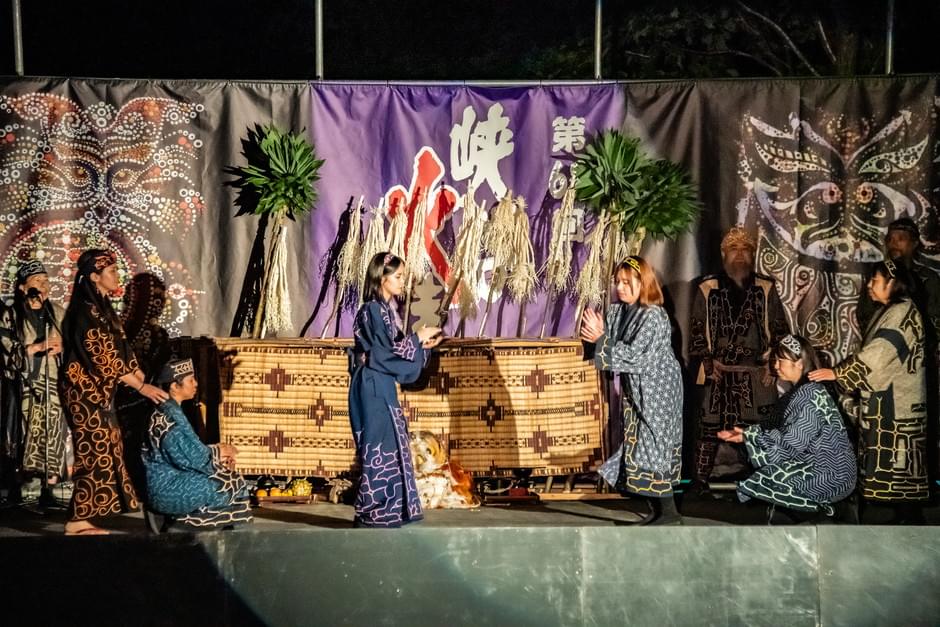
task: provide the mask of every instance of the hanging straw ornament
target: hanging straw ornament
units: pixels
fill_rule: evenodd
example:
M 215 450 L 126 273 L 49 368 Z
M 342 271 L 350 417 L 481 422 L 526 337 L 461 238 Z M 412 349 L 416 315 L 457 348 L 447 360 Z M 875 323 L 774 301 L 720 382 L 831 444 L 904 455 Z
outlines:
M 395 211 L 394 217 L 391 217 L 387 238 L 388 251 L 392 254 L 403 260 L 406 258 L 405 243 L 407 234 L 408 220 L 408 215 L 399 202 L 394 205 Z M 389 214 L 392 214 L 390 209 Z
M 364 197 L 360 196 L 359 203 L 350 216 L 349 228 L 346 240 L 340 252 L 338 263 L 337 277 L 338 283 L 338 300 L 342 301 L 350 285 L 359 285 L 360 248 L 359 243 L 362 224 L 361 213 Z
M 482 238 L 483 250 L 492 257 L 494 264 L 494 269 L 491 279 L 487 300 L 478 336 L 482 337 L 495 293 L 501 290 L 506 282 L 507 275 L 510 270 L 513 256 L 513 245 L 515 229 L 515 218 L 513 214 L 513 203 L 510 189 L 494 210 L 491 220 L 488 222 Z
M 361 195 L 358 206 L 351 212 L 347 237 L 340 252 L 337 263 L 336 284 L 332 309 L 330 315 L 327 319 L 321 332 L 320 338 L 324 339 L 330 325 L 337 316 L 348 291 L 352 285 L 361 286 L 359 278 L 361 220 L 361 210 L 364 199 Z
M 575 290 L 578 296 L 578 317 L 585 304 L 597 307 L 602 304 L 606 288 L 605 265 L 607 245 L 606 237 L 610 220 L 608 213 L 603 211 L 598 218 L 594 228 L 588 240 L 589 252 L 575 285 Z
M 519 303 L 525 303 L 531 300 L 535 290 L 536 282 L 536 275 L 534 263 L 534 251 L 531 239 L 529 218 L 526 212 L 526 200 L 521 196 L 517 196 L 514 202 L 515 209 L 514 226 L 511 250 L 513 254 L 511 266 L 512 270 L 508 283 L 509 292 L 512 299 Z
M 574 219 L 575 213 L 576 177 L 572 174 L 569 184 L 562 197 L 561 207 L 552 215 L 551 236 L 547 258 L 542 270 L 547 293 L 547 301 L 543 310 L 539 337 L 544 339 L 545 335 L 548 314 L 553 308 L 554 303 L 558 296 L 569 288 L 573 262 L 572 241 L 572 232 L 570 226 Z
M 372 216 L 362 245 L 360 259 L 356 276 L 356 283 L 359 287 L 359 304 L 361 305 L 364 299 L 364 291 L 363 287 L 370 262 L 376 254 L 388 251 L 384 222 L 385 222 L 385 212 L 381 202 L 378 208 L 371 209 Z
M 574 176 L 563 196 L 560 208 L 552 215 L 551 237 L 548 254 L 544 268 L 545 285 L 550 296 L 554 297 L 566 290 L 569 284 L 573 259 L 572 250 L 572 241 L 570 225 L 574 218 L 575 193 L 574 184 Z
M 482 207 L 475 202 L 472 188 L 469 188 L 463 200 L 462 217 L 461 224 L 456 239 L 453 257 L 451 261 L 452 274 L 448 282 L 448 288 L 439 308 L 438 313 L 442 326 L 445 322 L 455 294 L 459 291 L 458 300 L 461 319 L 477 315 L 477 298 L 476 291 L 481 243 L 485 221 Z
M 516 334 L 517 338 L 523 336 L 526 324 L 526 315 L 527 303 L 533 300 L 537 279 L 534 260 L 534 251 L 531 239 L 529 218 L 526 212 L 526 202 L 522 196 L 517 196 L 515 203 L 516 208 L 513 246 L 514 256 L 511 275 L 508 282 L 510 297 L 516 302 L 520 304 Z
M 291 305 L 287 275 L 287 250 L 286 241 L 287 229 L 281 229 L 279 236 L 279 243 L 273 256 L 272 263 L 272 272 L 267 288 L 267 304 L 264 315 L 264 328 L 276 332 L 291 328 Z
M 412 217 L 412 226 L 406 246 L 407 251 L 405 261 L 406 273 L 407 277 L 405 291 L 406 299 L 405 310 L 403 318 L 403 326 L 408 327 L 410 314 L 413 287 L 424 279 L 430 268 L 429 261 L 424 242 L 424 232 L 427 210 L 427 197 L 426 190 L 422 189 L 417 207 Z

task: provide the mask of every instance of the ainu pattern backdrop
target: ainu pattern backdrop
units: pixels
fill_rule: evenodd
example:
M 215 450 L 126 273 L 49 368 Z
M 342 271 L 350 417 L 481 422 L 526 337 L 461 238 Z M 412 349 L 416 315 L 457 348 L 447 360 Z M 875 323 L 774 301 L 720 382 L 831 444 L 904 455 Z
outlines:
M 276 85 L 51 79 L 25 79 L 0 84 L 0 293 L 10 294 L 17 264 L 23 259 L 38 257 L 50 272 L 51 299 L 64 304 L 70 296 L 75 262 L 83 249 L 106 246 L 116 253 L 122 288 L 114 295 L 116 308 L 128 310 L 128 328 L 157 337 L 228 333 L 234 317 L 258 221 L 256 217 L 236 218 L 235 190 L 226 185 L 225 167 L 242 162 L 239 151 L 250 126 L 274 122 L 288 128 L 309 126 L 308 89 L 307 84 Z M 291 233 L 291 243 L 305 250 L 305 224 Z M 292 286 L 307 294 L 296 267 L 290 268 Z M 148 344 L 148 338 L 131 337 L 135 346 Z M 299 310 L 295 322 L 300 327 L 305 315 Z
M 705 211 L 694 232 L 674 243 L 648 243 L 644 251 L 671 290 L 677 321 L 686 338 L 690 279 L 720 269 L 718 244 L 722 230 L 741 222 L 759 237 L 758 269 L 776 278 L 792 325 L 837 360 L 852 352 L 860 337 L 853 311 L 867 271 L 881 256 L 882 239 L 888 222 L 906 214 L 921 226 L 927 262 L 937 265 L 940 251 L 937 223 L 940 91 L 935 77 L 650 83 L 624 85 L 625 130 L 639 135 L 654 154 L 685 164 L 698 184 Z M 72 262 L 83 247 L 106 244 L 118 253 L 123 279 L 144 274 L 153 304 L 136 309 L 151 319 L 142 328 L 162 327 L 169 335 L 228 335 L 249 281 L 249 259 L 257 252 L 257 217 L 236 218 L 236 195 L 223 168 L 241 163 L 241 142 L 253 125 L 272 123 L 296 130 L 307 129 L 315 143 L 326 139 L 313 117 L 313 94 L 342 91 L 343 85 L 36 79 L 10 80 L 0 85 L 0 291 L 7 292 L 16 260 L 34 254 L 50 266 L 54 299 L 67 299 Z M 288 243 L 295 251 L 288 269 L 296 333 L 315 310 L 328 311 L 333 292 L 330 247 L 347 206 L 318 206 L 309 219 L 290 225 Z M 348 199 L 357 198 L 365 181 L 382 190 L 399 181 L 382 180 L 388 165 L 368 162 L 367 170 L 342 172 L 320 183 L 348 188 Z M 550 178 L 520 173 L 518 183 L 530 187 L 529 209 L 549 213 L 557 204 L 549 190 Z M 440 133 L 441 145 L 448 146 L 450 129 L 461 123 L 460 110 L 442 109 L 440 118 L 412 122 Z M 539 88 L 479 89 L 503 111 L 511 110 L 510 97 L 534 97 Z M 548 326 L 562 336 L 574 333 L 573 307 L 554 307 Z M 552 97 L 583 104 L 588 86 L 551 90 Z M 540 293 L 525 312 L 529 320 L 541 320 L 546 299 Z M 508 127 L 523 154 L 524 133 L 511 116 Z M 460 195 L 475 177 L 457 180 L 442 180 Z M 395 110 L 396 129 L 409 127 L 408 108 Z M 575 273 L 585 251 L 581 241 L 575 243 Z M 387 145 L 375 145 L 370 155 L 395 154 Z M 371 86 L 377 97 L 397 86 Z M 517 325 L 505 322 L 500 334 L 513 334 Z M 461 215 L 454 215 L 449 228 L 459 230 Z M 411 156 L 396 168 L 411 172 Z M 533 233 L 545 221 L 532 214 Z M 383 141 L 393 143 L 400 134 L 388 131 Z M 346 323 L 356 304 L 340 312 Z M 571 225 L 581 234 L 591 224 Z M 571 140 L 571 159 L 580 141 Z
M 742 81 L 723 83 L 698 82 L 665 89 L 663 85 L 632 85 L 627 87 L 632 113 L 627 126 L 644 136 L 663 156 L 686 163 L 699 183 L 705 210 L 694 236 L 679 246 L 695 245 L 701 270 L 716 271 L 720 266 L 719 244 L 722 231 L 737 223 L 746 226 L 758 238 L 757 271 L 775 278 L 791 327 L 838 362 L 858 348 L 861 336 L 854 313 L 871 267 L 883 258 L 883 242 L 888 223 L 900 217 L 910 217 L 921 227 L 922 261 L 936 271 L 940 268 L 940 233 L 937 222 L 937 203 L 940 198 L 940 137 L 937 132 L 940 97 L 935 77 L 889 79 Z M 648 248 L 659 268 L 688 265 L 673 245 Z M 692 272 L 667 274 L 673 288 L 684 283 Z M 687 311 L 681 289 L 676 312 Z
M 425 379 L 399 394 L 410 432 L 431 431 L 447 444 L 451 456 L 467 470 L 477 475 L 499 475 L 518 467 L 532 469 L 534 475 L 558 475 L 588 471 L 600 461 L 603 406 L 597 372 L 590 361 L 584 361 L 580 341 L 543 342 L 483 341 L 465 340 L 443 350 L 430 362 Z M 215 340 L 215 348 L 203 342 L 193 346 L 197 350 L 217 350 L 221 358 L 219 424 L 220 441 L 233 444 L 239 449 L 239 467 L 243 473 L 327 477 L 349 470 L 356 460 L 347 407 L 348 382 L 346 342 Z

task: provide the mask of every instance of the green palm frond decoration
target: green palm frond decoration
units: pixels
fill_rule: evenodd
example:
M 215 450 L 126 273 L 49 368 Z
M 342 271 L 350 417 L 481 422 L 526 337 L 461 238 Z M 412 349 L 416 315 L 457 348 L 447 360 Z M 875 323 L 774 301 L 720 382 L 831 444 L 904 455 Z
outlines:
M 314 148 L 304 135 L 283 131 L 271 125 L 263 128 L 258 141 L 259 151 L 248 165 L 231 169 L 240 179 L 232 183 L 237 187 L 254 189 L 258 197 L 254 213 L 259 215 L 268 214 L 273 216 L 282 215 L 294 220 L 310 211 L 317 199 L 315 184 L 320 177 L 318 173 L 325 160 L 316 158 Z
M 690 182 L 682 167 L 667 160 L 653 160 L 643 151 L 637 138 L 627 137 L 618 131 L 608 130 L 596 137 L 578 157 L 574 167 L 576 197 L 599 215 L 606 212 L 625 235 L 643 232 L 657 239 L 666 238 L 673 239 L 691 226 L 700 210 L 695 186 Z
M 682 166 L 667 160 L 657 160 L 649 163 L 642 168 L 635 206 L 631 211 L 624 212 L 624 219 L 620 226 L 625 233 L 636 232 L 641 228 L 645 229 L 646 235 L 658 240 L 663 239 L 674 239 L 688 229 L 696 219 L 701 209 L 697 194 L 697 190 Z
M 647 164 L 648 160 L 641 150 L 638 139 L 626 137 L 617 131 L 608 130 L 599 135 L 595 140 L 586 146 L 584 153 L 579 155 L 574 167 L 576 198 L 584 202 L 598 214 L 605 211 L 615 215 L 627 210 L 635 204 L 639 188 L 642 168 Z
M 325 160 L 316 158 L 314 147 L 303 134 L 280 130 L 274 124 L 249 130 L 248 139 L 243 142 L 243 153 L 248 165 L 226 168 L 226 172 L 237 178 L 228 184 L 241 190 L 237 202 L 244 210 L 270 219 L 271 236 L 263 268 L 263 274 L 252 334 L 256 338 L 263 337 L 266 330 L 282 331 L 291 327 L 291 304 L 286 282 L 288 259 L 286 239 L 285 218 L 293 220 L 310 212 L 317 200 L 316 183 L 320 179 L 319 171 Z

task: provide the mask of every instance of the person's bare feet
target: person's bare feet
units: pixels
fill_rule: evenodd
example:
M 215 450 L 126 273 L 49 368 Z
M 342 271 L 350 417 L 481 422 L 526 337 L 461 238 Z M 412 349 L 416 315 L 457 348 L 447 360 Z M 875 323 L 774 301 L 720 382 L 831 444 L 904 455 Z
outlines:
M 65 535 L 69 536 L 82 535 L 107 535 L 111 533 L 108 530 L 98 527 L 87 521 L 70 521 L 65 524 Z

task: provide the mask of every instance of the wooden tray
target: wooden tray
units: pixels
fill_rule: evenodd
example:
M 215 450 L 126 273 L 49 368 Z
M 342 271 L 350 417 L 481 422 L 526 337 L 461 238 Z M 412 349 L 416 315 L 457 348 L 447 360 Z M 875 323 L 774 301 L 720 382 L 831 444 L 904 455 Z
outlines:
M 308 504 L 317 502 L 319 499 L 319 495 L 313 494 L 314 495 L 300 496 L 293 495 L 291 496 L 264 496 L 262 497 L 252 496 L 259 506 L 274 504 L 290 503 L 299 504 Z

